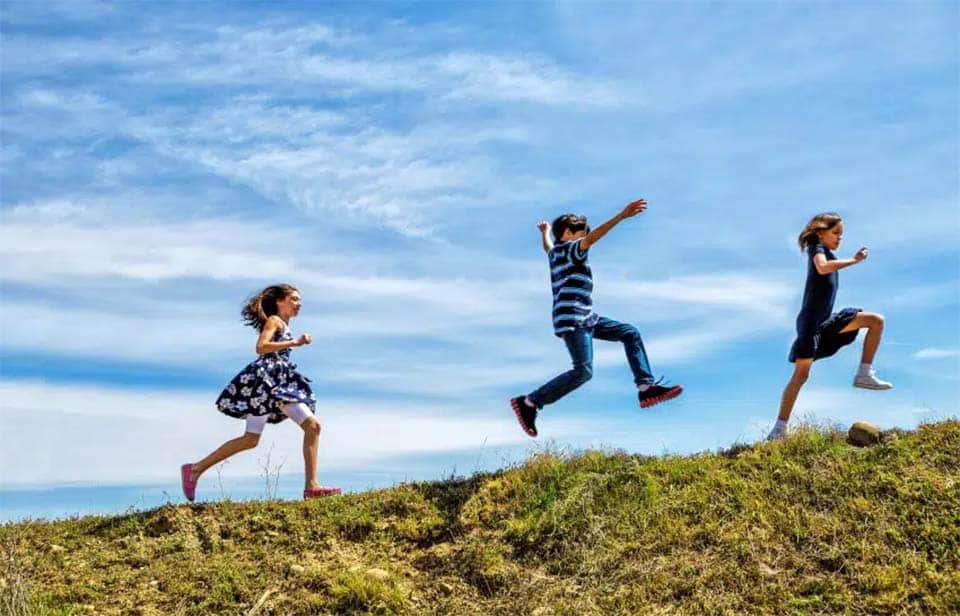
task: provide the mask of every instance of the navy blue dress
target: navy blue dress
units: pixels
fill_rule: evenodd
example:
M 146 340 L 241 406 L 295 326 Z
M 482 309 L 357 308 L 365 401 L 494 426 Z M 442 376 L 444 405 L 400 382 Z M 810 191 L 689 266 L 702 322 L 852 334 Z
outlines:
M 309 385 L 310 380 L 298 373 L 296 364 L 290 361 L 290 348 L 275 352 L 260 355 L 235 376 L 221 393 L 216 402 L 217 409 L 230 417 L 244 418 L 250 415 L 260 416 L 268 415 L 268 423 L 278 423 L 287 418 L 282 411 L 282 406 L 291 403 L 303 403 L 310 407 L 311 411 L 316 412 L 316 398 Z M 286 341 L 294 339 L 288 327 L 281 330 L 277 329 L 270 342 Z
M 828 261 L 836 260 L 836 255 L 819 242 L 807 247 L 808 259 L 808 271 L 801 309 L 796 321 L 797 337 L 792 346 L 789 356 L 789 361 L 794 363 L 798 359 L 819 359 L 832 356 L 841 348 L 855 341 L 859 330 L 843 333 L 839 332 L 852 321 L 861 310 L 860 308 L 844 308 L 838 312 L 832 313 L 837 290 L 839 285 L 838 271 L 827 274 L 818 274 L 814 262 L 814 256 L 818 253 L 824 254 Z

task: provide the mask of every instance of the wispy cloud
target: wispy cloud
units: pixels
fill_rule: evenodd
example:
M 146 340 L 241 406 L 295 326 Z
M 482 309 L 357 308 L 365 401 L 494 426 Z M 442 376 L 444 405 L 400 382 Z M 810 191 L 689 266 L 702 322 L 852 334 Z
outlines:
M 948 349 L 932 347 L 918 350 L 912 353 L 911 357 L 915 359 L 928 360 L 945 359 L 960 356 L 960 350 L 956 349 Z

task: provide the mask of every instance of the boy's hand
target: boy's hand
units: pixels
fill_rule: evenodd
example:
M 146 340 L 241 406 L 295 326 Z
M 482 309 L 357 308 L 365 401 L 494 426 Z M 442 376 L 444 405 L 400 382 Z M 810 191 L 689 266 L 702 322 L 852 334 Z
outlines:
M 551 225 L 546 221 L 541 221 L 537 223 L 537 227 L 540 231 L 543 250 L 548 253 L 554 247 L 553 242 L 550 237 L 550 233 Z
M 629 218 L 639 214 L 645 211 L 647 207 L 647 202 L 642 198 L 628 204 L 622 211 L 620 215 L 623 218 Z
M 858 262 L 865 260 L 869 256 L 869 252 L 867 247 L 861 247 L 855 254 L 853 257 L 854 260 Z
M 312 341 L 312 335 L 305 333 L 300 335 L 296 342 L 296 346 L 301 346 L 310 344 Z
M 586 236 L 579 240 L 580 249 L 583 251 L 587 250 L 606 235 L 609 231 L 621 221 L 641 213 L 646 210 L 647 206 L 646 200 L 641 198 L 626 205 L 623 210 L 610 219 L 599 226 L 591 230 Z

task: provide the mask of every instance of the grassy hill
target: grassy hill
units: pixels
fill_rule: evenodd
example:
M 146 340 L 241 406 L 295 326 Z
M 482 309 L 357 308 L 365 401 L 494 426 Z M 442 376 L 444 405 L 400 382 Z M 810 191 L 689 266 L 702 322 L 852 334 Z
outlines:
M 843 433 L 804 429 L 786 440 L 691 456 L 644 457 L 608 452 L 538 455 L 517 468 L 461 479 L 417 484 L 312 502 L 269 502 L 172 505 L 133 515 L 11 524 L 0 527 L 3 610 L 19 614 L 173 614 L 503 614 L 960 614 L 960 421 L 924 425 L 862 450 L 846 444 Z

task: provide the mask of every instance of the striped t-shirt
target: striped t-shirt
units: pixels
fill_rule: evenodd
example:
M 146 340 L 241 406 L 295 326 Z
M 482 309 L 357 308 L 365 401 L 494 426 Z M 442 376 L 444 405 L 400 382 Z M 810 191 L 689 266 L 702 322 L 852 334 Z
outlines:
M 557 243 L 549 252 L 548 256 L 550 265 L 553 296 L 553 318 L 554 332 L 558 337 L 579 327 L 592 327 L 599 317 L 593 312 L 591 295 L 593 288 L 592 274 L 587 259 L 587 251 L 581 250 L 579 240 Z

